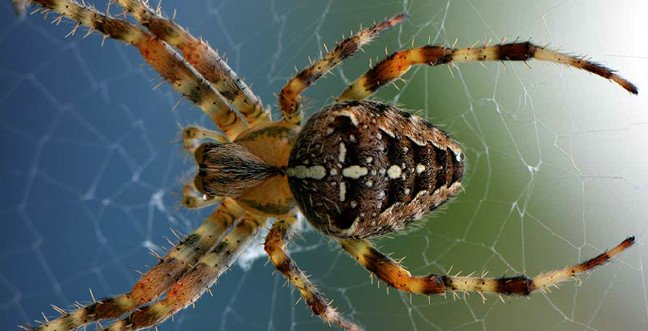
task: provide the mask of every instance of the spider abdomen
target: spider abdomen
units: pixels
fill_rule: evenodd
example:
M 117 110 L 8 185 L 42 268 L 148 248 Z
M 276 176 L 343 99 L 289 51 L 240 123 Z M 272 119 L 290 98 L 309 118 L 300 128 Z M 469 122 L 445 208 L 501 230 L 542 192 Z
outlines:
M 288 165 L 288 180 L 295 199 L 308 220 L 317 228 L 330 235 L 343 238 L 367 238 L 401 230 L 408 224 L 420 218 L 459 191 L 463 174 L 463 155 L 458 145 L 443 132 L 421 118 L 402 111 L 395 107 L 372 101 L 352 101 L 334 104 L 314 115 L 304 126 L 292 150 Z

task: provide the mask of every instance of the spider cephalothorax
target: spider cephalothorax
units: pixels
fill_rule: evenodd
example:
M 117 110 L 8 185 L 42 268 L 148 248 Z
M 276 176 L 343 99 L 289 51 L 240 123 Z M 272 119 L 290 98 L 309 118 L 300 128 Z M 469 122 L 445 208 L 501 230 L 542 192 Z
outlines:
M 193 302 L 207 290 L 251 242 L 268 219 L 276 219 L 265 240 L 265 249 L 275 267 L 296 287 L 313 312 L 327 322 L 348 330 L 358 330 L 359 326 L 343 317 L 315 287 L 285 252 L 286 242 L 300 210 L 315 227 L 334 240 L 364 267 L 390 286 L 412 293 L 441 294 L 452 291 L 525 295 L 569 279 L 606 262 L 632 245 L 635 239 L 631 236 L 610 250 L 580 264 L 543 273 L 533 278 L 523 276 L 494 278 L 471 276 L 464 277 L 441 275 L 413 276 L 396 261 L 378 251 L 366 238 L 397 232 L 450 198 L 460 190 L 464 167 L 464 156 L 457 143 L 440 130 L 421 118 L 383 103 L 364 100 L 378 89 L 398 78 L 416 64 L 439 65 L 449 63 L 502 60 L 525 61 L 532 58 L 564 64 L 585 70 L 614 81 L 635 95 L 636 87 L 607 68 L 585 60 L 563 54 L 526 42 L 457 49 L 431 45 L 399 51 L 377 64 L 345 90 L 335 103 L 318 112 L 303 127 L 299 95 L 319 78 L 386 29 L 402 22 L 406 16 L 398 15 L 345 39 L 324 57 L 300 72 L 287 83 L 278 96 L 283 119 L 274 122 L 250 89 L 208 45 L 139 0 L 116 0 L 138 23 L 112 17 L 70 0 L 12 0 L 19 10 L 34 2 L 45 12 L 54 11 L 75 21 L 83 25 L 138 48 L 144 58 L 174 88 L 209 116 L 222 133 L 198 127 L 184 128 L 184 148 L 194 154 L 198 169 L 195 179 L 184 186 L 182 204 L 188 208 L 219 206 L 195 231 L 177 244 L 126 293 L 79 307 L 70 312 L 57 308 L 62 316 L 36 327 L 24 326 L 26 330 L 59 331 L 71 330 L 99 320 L 114 319 L 108 330 L 134 330 L 155 326 Z
M 227 197 L 235 199 L 241 205 L 251 210 L 270 215 L 287 215 L 295 208 L 293 197 L 286 181 L 286 172 L 289 154 L 295 141 L 298 130 L 296 126 L 289 126 L 279 123 L 271 123 L 242 132 L 233 142 L 221 143 L 209 142 L 201 144 L 194 153 L 199 170 L 195 178 L 194 183 L 198 191 L 206 195 L 208 201 L 217 197 Z M 272 149 L 267 148 L 272 145 Z

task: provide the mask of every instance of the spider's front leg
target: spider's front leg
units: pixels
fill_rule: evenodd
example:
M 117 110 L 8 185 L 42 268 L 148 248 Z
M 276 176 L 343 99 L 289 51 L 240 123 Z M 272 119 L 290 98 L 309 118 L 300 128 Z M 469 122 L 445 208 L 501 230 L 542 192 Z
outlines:
M 299 290 L 300 294 L 304 300 L 309 306 L 315 315 L 317 315 L 327 323 L 336 325 L 346 330 L 362 330 L 359 326 L 345 319 L 335 308 L 330 305 L 330 301 L 324 297 L 309 280 L 307 276 L 301 271 L 288 255 L 286 251 L 286 240 L 290 232 L 296 221 L 295 218 L 278 220 L 273 226 L 266 238 L 265 245 L 265 250 L 269 256 L 270 260 L 281 273 Z
M 105 36 L 135 46 L 140 52 L 145 61 L 149 63 L 174 89 L 198 107 L 224 132 L 226 136 L 232 139 L 247 128 L 246 124 L 230 106 L 229 102 L 202 75 L 163 41 L 139 27 L 125 20 L 118 19 L 102 13 L 93 8 L 78 3 L 72 0 L 14 0 L 17 6 L 34 3 L 42 7 L 41 11 L 45 13 L 53 11 L 78 23 L 72 32 L 82 25 L 99 32 Z
M 141 0 L 115 0 L 118 4 L 126 10 L 155 36 L 180 50 L 189 64 L 194 68 L 206 79 L 211 82 L 213 87 L 226 99 L 234 105 L 246 119 L 252 127 L 270 120 L 270 112 L 264 109 L 260 100 L 219 55 L 204 41 L 195 37 L 190 33 L 170 19 L 162 16 L 159 12 L 154 10 L 145 2 Z
M 446 275 L 413 276 L 397 262 L 380 252 L 369 242 L 363 239 L 357 240 L 352 239 L 340 240 L 341 246 L 364 267 L 392 287 L 408 292 L 420 294 L 444 294 L 449 291 L 466 292 L 493 293 L 508 295 L 520 295 L 525 296 L 535 291 L 544 289 L 548 287 L 574 278 L 581 274 L 605 263 L 634 244 L 634 237 L 629 237 L 612 249 L 582 263 L 564 268 L 541 273 L 537 277 L 529 278 L 525 275 L 497 278 L 450 276 Z

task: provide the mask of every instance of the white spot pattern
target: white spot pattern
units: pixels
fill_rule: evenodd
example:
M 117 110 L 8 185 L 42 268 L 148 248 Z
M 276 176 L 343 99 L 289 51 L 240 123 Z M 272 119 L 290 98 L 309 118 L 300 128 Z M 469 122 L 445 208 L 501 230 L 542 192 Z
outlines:
M 342 170 L 342 176 L 350 178 L 357 179 L 368 174 L 368 170 L 366 167 L 362 167 L 357 165 L 353 165 Z
M 317 166 L 307 167 L 302 165 L 292 168 L 288 168 L 287 171 L 288 176 L 297 178 L 301 179 L 304 178 L 321 179 L 326 176 L 326 169 L 322 166 Z
M 401 176 L 402 172 L 402 168 L 397 165 L 392 165 L 387 171 L 388 178 L 395 179 Z

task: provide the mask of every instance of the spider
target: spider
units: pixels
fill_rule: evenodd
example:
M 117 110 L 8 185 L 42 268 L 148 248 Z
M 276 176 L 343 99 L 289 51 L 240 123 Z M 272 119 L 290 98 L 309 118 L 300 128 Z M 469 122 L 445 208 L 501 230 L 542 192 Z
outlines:
M 458 49 L 429 45 L 398 51 L 377 64 L 344 90 L 335 103 L 324 108 L 303 123 L 300 94 L 346 58 L 351 56 L 383 31 L 404 21 L 407 15 L 402 14 L 362 30 L 339 43 L 336 47 L 291 78 L 278 95 L 281 119 L 273 121 L 270 112 L 212 48 L 140 0 L 115 0 L 135 21 L 113 17 L 71 0 L 12 0 L 17 9 L 24 10 L 33 3 L 42 12 L 55 12 L 76 22 L 73 34 L 81 25 L 138 48 L 144 59 L 177 91 L 191 101 L 211 119 L 220 131 L 193 126 L 183 129 L 183 147 L 194 155 L 198 170 L 195 178 L 183 187 L 182 205 L 192 209 L 215 206 L 214 212 L 192 233 L 178 243 L 126 293 L 68 311 L 56 307 L 62 316 L 35 326 L 22 326 L 27 330 L 58 331 L 71 330 L 104 320 L 114 320 L 107 330 L 135 330 L 153 327 L 197 300 L 235 260 L 270 219 L 275 219 L 265 240 L 264 248 L 273 264 L 293 285 L 313 312 L 326 322 L 348 330 L 362 329 L 338 312 L 289 257 L 285 248 L 300 211 L 320 233 L 334 239 L 362 266 L 390 286 L 403 291 L 428 295 L 459 291 L 523 296 L 573 278 L 606 262 L 634 244 L 634 237 L 629 237 L 610 250 L 577 265 L 542 273 L 532 278 L 523 275 L 497 278 L 440 275 L 414 276 L 396 261 L 378 251 L 369 239 L 401 231 L 461 191 L 465 159 L 460 146 L 443 131 L 421 118 L 384 103 L 367 100 L 375 91 L 405 74 L 412 65 L 425 64 L 432 66 L 477 61 L 526 61 L 533 58 L 580 68 L 613 81 L 635 95 L 638 91 L 634 85 L 601 65 L 526 42 L 519 42 Z

